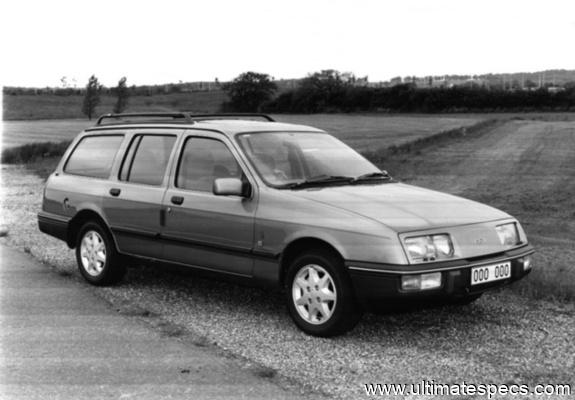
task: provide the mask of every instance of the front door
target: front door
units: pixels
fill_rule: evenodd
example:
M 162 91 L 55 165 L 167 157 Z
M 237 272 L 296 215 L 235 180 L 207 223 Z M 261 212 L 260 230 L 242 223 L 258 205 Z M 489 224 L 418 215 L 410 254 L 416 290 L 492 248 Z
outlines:
M 218 178 L 232 178 L 247 179 L 227 140 L 220 135 L 207 133 L 201 135 L 191 134 L 185 138 L 174 173 L 164 199 L 165 225 L 162 233 L 164 258 L 170 261 L 223 272 L 251 277 L 253 263 L 251 255 L 253 248 L 254 219 L 256 204 L 255 195 L 248 198 L 237 196 L 217 196 L 212 193 L 213 181 Z

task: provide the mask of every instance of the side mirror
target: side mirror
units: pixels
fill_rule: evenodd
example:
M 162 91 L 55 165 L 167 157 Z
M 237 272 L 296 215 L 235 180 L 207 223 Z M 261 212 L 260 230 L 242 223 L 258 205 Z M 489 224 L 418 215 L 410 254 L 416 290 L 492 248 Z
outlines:
M 251 193 L 251 188 L 249 183 L 241 180 L 237 178 L 219 178 L 214 180 L 213 186 L 213 190 L 212 190 L 215 195 L 226 196 L 234 196 L 249 197 Z

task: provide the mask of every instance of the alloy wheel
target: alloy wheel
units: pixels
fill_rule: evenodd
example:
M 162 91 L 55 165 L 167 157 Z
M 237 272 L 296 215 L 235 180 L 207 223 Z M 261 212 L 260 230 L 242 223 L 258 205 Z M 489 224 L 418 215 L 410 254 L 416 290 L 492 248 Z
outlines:
M 106 263 L 106 246 L 104 241 L 100 234 L 93 230 L 89 230 L 84 235 L 82 239 L 80 253 L 82 265 L 85 271 L 90 275 L 96 277 L 102 273 Z
M 310 264 L 302 267 L 298 272 L 293 281 L 292 288 L 292 300 L 298 313 L 306 322 L 316 325 L 322 324 L 328 321 L 332 316 L 335 310 L 337 301 L 337 293 L 335 284 L 331 275 L 321 266 L 314 264 Z

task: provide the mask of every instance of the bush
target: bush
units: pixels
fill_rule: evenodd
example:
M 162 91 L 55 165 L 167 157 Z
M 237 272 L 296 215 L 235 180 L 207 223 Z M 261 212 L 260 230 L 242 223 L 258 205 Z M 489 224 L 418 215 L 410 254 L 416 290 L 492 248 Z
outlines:
M 409 112 L 433 113 L 446 112 L 477 112 L 510 111 L 521 112 L 538 110 L 545 111 L 569 111 L 575 109 L 575 86 L 560 92 L 553 93 L 543 89 L 532 91 L 523 91 L 495 90 L 479 87 L 427 88 L 418 88 L 413 84 L 401 84 L 384 88 L 357 87 L 341 80 L 337 74 L 326 77 L 320 72 L 303 80 L 296 89 L 283 93 L 265 107 L 267 112 L 288 113 L 358 112 L 365 111 Z
M 1 163 L 10 164 L 27 164 L 41 158 L 59 157 L 63 155 L 70 143 L 70 141 L 65 141 L 61 142 L 49 142 L 31 143 L 16 147 L 4 149 L 1 155 Z
M 264 104 L 270 100 L 272 96 L 277 90 L 277 86 L 269 75 L 249 71 L 240 75 L 231 82 L 223 86 L 223 89 L 231 100 L 221 106 L 227 111 L 248 112 L 259 112 Z

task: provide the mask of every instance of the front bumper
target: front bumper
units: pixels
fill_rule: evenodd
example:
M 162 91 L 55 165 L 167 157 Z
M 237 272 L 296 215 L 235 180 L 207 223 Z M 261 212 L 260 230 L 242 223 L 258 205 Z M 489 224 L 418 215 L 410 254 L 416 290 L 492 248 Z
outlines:
M 364 306 L 376 305 L 391 301 L 404 300 L 421 300 L 433 298 L 461 298 L 482 293 L 488 290 L 506 285 L 522 278 L 531 272 L 531 268 L 525 270 L 523 263 L 523 258 L 535 252 L 531 245 L 527 245 L 500 254 L 474 259 L 411 265 L 403 265 L 381 264 L 345 261 L 349 272 L 357 299 Z M 476 285 L 471 285 L 471 271 L 473 267 L 496 264 L 504 262 L 511 262 L 511 277 L 504 279 Z M 423 274 L 441 271 L 442 283 L 439 288 L 419 291 L 405 291 L 401 289 L 401 275 Z

